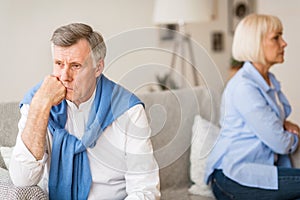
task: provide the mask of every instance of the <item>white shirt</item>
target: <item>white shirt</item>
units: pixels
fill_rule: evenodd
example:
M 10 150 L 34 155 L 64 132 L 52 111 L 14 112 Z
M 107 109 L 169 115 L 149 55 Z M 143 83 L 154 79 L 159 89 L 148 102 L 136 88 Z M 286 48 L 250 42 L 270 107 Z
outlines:
M 282 119 L 284 120 L 284 110 L 283 105 L 280 101 L 278 94 L 278 92 L 277 92 L 275 87 L 271 81 L 270 80 L 271 85 L 270 83 L 270 88 L 273 92 L 275 97 L 275 100 L 279 110 L 281 118 Z M 278 154 L 276 153 L 274 153 L 274 164 L 276 164 L 278 160 Z
M 150 139 L 150 130 L 145 112 L 141 104 L 131 108 L 117 119 L 108 127 L 105 130 L 99 138 L 94 148 L 87 148 L 87 153 L 90 163 L 90 167 L 92 175 L 92 184 L 88 199 L 90 200 L 97 199 L 124 199 L 129 200 L 156 199 L 160 199 L 158 166 L 153 155 L 152 145 Z M 39 184 L 44 191 L 48 193 L 48 181 L 50 165 L 52 141 L 52 135 L 48 130 L 45 152 L 43 159 L 37 161 L 24 144 L 21 138 L 21 134 L 25 126 L 29 109 L 29 105 L 23 105 L 21 109 L 21 118 L 19 122 L 19 132 L 10 165 L 10 176 L 15 185 L 24 186 L 29 186 Z M 81 104 L 78 109 L 72 102 L 68 101 L 68 117 L 65 128 L 68 132 L 80 139 L 83 135 L 88 118 L 89 113 L 94 98 L 94 94 L 88 101 Z

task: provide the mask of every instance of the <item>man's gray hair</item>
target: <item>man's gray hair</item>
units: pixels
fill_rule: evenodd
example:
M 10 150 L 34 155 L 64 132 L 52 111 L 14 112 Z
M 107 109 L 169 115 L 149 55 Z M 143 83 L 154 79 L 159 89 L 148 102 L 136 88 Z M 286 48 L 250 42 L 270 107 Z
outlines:
M 104 42 L 103 38 L 100 33 L 96 32 L 88 25 L 81 23 L 73 23 L 60 27 L 55 30 L 51 38 L 53 45 L 64 47 L 68 47 L 77 43 L 80 39 L 85 39 L 89 42 L 91 49 L 93 53 L 92 55 L 95 61 L 97 62 L 100 60 L 105 58 L 106 52 L 106 46 Z

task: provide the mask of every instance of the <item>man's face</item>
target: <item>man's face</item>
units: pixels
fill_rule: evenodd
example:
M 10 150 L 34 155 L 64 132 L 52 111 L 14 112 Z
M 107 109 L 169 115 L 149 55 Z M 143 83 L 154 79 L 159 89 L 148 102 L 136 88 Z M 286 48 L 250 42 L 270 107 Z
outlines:
M 88 42 L 84 38 L 75 44 L 71 46 L 67 47 L 63 47 L 54 45 L 53 50 L 53 59 L 54 63 L 53 68 L 53 75 L 57 77 L 63 84 L 67 88 L 66 99 L 71 101 L 77 105 L 86 101 L 91 97 L 94 91 L 96 84 L 96 78 L 102 73 L 104 64 L 102 59 L 99 63 L 96 63 L 97 66 L 93 66 L 93 62 L 91 54 L 91 50 Z

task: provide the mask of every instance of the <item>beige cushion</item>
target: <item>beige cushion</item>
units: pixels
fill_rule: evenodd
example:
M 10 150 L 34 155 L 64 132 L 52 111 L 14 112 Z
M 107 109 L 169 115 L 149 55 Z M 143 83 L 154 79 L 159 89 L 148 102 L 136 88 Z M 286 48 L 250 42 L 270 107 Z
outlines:
M 0 151 L 5 164 L 5 168 L 8 169 L 9 167 L 9 165 L 12 154 L 14 147 L 0 147 Z
M 214 146 L 216 142 L 220 132 L 220 128 L 216 126 L 210 122 L 204 119 L 200 115 L 196 115 L 194 121 L 193 127 L 192 142 L 190 158 L 191 167 L 190 168 L 190 174 L 191 180 L 195 183 L 189 188 L 189 192 L 193 194 L 205 196 L 210 197 L 215 197 L 212 193 L 211 189 L 204 181 L 204 177 L 207 157 Z

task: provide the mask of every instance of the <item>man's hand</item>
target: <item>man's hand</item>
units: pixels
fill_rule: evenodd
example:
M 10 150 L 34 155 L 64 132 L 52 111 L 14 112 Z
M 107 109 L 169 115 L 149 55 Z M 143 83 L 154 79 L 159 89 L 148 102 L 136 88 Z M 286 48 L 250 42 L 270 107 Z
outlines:
M 299 126 L 289 121 L 285 120 L 284 123 L 284 128 L 285 130 L 290 132 L 296 135 L 299 135 L 300 130 Z
M 29 150 L 36 159 L 36 160 L 40 160 L 43 158 L 45 146 L 46 135 L 48 122 L 50 111 L 52 106 L 57 105 L 65 98 L 66 94 L 66 89 L 62 83 L 61 83 L 57 77 L 49 75 L 44 80 L 41 86 L 36 93 L 33 98 L 31 102 L 29 110 L 25 127 L 21 136 L 24 143 Z
M 60 82 L 58 78 L 52 75 L 46 76 L 41 86 L 34 97 L 33 101 L 34 100 L 36 102 L 46 104 L 44 103 L 49 103 L 48 105 L 51 107 L 57 105 L 65 98 L 66 94 L 66 89 L 62 83 Z

